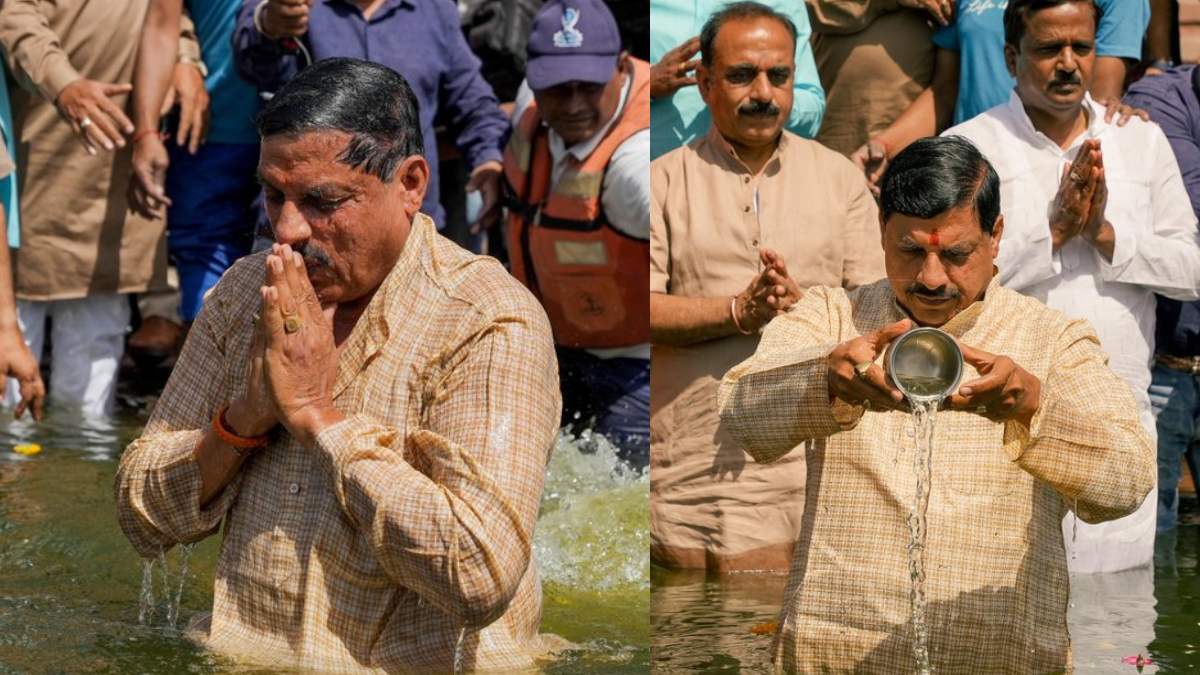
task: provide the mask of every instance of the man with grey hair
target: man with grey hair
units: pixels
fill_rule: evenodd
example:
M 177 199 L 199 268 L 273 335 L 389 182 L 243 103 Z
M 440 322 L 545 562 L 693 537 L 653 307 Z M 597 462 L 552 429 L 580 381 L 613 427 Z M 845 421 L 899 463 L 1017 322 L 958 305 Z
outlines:
M 540 590 L 531 547 L 546 465 L 557 428 L 560 402 L 549 322 L 536 300 L 493 259 L 471 255 L 437 234 L 431 219 L 419 211 L 429 179 L 415 98 L 404 78 L 383 66 L 349 58 L 316 62 L 281 90 L 258 118 L 263 147 L 258 169 L 276 242 L 272 249 L 240 260 L 220 280 L 198 316 L 176 368 L 143 434 L 124 453 L 116 481 L 120 525 L 139 553 L 148 558 L 175 544 L 197 541 L 225 525 L 206 640 L 212 648 L 274 667 L 340 671 L 363 669 L 435 671 L 528 668 L 539 651 Z

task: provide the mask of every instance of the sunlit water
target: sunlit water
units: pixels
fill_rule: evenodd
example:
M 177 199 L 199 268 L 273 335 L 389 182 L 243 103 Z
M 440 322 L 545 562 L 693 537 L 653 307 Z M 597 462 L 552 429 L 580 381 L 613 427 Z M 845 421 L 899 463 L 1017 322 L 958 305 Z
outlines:
M 1135 675 L 1138 671 L 1123 660 L 1140 652 L 1154 661 L 1142 673 L 1200 673 L 1200 512 L 1194 501 L 1188 502 L 1178 530 L 1158 536 L 1154 566 L 1120 573 L 1072 576 L 1069 612 L 1075 673 Z M 659 673 L 727 672 L 769 673 L 773 634 L 762 630 L 765 624 L 777 621 L 787 579 L 785 574 L 731 574 L 712 578 L 696 572 L 671 572 L 654 567 L 651 577 L 651 630 L 652 672 Z M 987 648 L 987 644 L 966 646 L 974 649 Z M 842 670 L 849 671 L 853 666 L 847 663 Z
M 928 675 L 932 672 L 928 644 L 929 634 L 926 618 L 925 582 L 926 578 L 924 559 L 927 531 L 927 513 L 930 489 L 930 470 L 937 409 L 941 402 L 940 398 L 926 400 L 910 398 L 915 436 L 913 467 L 914 473 L 914 494 L 913 501 L 906 519 L 909 535 L 907 548 L 910 582 L 911 623 L 913 631 L 913 650 L 917 672 L 921 675 Z
M 54 413 L 42 426 L 6 423 L 0 426 L 0 673 L 213 673 L 234 671 L 238 668 L 181 637 L 180 631 L 194 614 L 211 610 L 213 577 L 220 537 L 209 537 L 184 555 L 180 547 L 144 565 L 122 535 L 116 521 L 112 484 L 121 450 L 137 434 L 144 419 L 130 415 L 113 422 L 86 421 Z M 543 506 L 534 542 L 543 582 L 544 604 L 542 631 L 557 634 L 579 646 L 543 668 L 547 673 L 600 673 L 647 672 L 649 665 L 648 475 L 621 463 L 605 442 L 593 453 L 581 452 L 572 438 L 559 438 L 547 476 Z M 32 441 L 44 447 L 40 454 L 26 458 L 11 451 L 14 444 Z

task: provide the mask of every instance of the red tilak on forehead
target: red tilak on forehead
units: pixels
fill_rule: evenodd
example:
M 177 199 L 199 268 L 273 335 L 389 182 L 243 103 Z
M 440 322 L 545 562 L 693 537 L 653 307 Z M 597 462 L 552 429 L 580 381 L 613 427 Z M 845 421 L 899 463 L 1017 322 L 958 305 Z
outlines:
M 929 241 L 931 246 L 939 246 L 940 244 L 939 235 L 936 229 L 931 232 Z

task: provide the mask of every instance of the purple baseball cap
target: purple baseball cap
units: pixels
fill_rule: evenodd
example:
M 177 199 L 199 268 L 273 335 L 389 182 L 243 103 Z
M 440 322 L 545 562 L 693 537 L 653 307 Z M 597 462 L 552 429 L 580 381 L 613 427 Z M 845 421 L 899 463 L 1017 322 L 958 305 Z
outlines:
M 535 15 L 527 46 L 526 79 L 533 90 L 542 90 L 570 81 L 605 83 L 612 79 L 621 49 L 621 42 L 616 21 L 607 7 L 601 0 L 549 0 Z

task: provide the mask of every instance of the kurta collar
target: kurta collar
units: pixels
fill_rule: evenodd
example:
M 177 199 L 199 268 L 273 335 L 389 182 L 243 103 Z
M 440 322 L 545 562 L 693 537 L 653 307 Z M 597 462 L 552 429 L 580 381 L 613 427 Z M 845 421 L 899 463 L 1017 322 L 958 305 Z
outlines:
M 733 147 L 720 132 L 714 123 L 710 125 L 707 135 L 707 142 L 711 144 L 715 151 L 715 154 L 722 158 L 726 168 L 736 173 L 753 174 L 739 157 Z M 763 167 L 761 174 L 777 173 L 782 156 L 786 151 L 790 142 L 789 133 L 782 129 L 774 151 Z
M 392 320 L 413 314 L 420 294 L 415 287 L 424 271 L 424 261 L 434 244 L 432 240 L 435 230 L 434 222 L 426 215 L 419 212 L 412 222 L 410 233 L 401 254 L 356 323 L 338 360 L 338 371 L 333 394 L 335 399 L 373 359 L 386 343 L 394 328 Z
M 975 326 L 994 303 L 994 299 L 1000 286 L 998 269 L 993 265 L 993 276 L 986 289 L 983 299 L 973 303 L 961 311 L 944 324 L 937 328 L 957 338 L 961 338 Z M 899 321 L 904 318 L 913 318 L 899 302 L 893 292 L 891 310 L 893 318 L 889 322 Z
M 1050 145 L 1061 152 L 1065 152 L 1088 139 L 1100 137 L 1109 125 L 1104 120 L 1105 110 L 1095 102 L 1090 93 L 1086 93 L 1081 103 L 1088 118 L 1088 124 L 1085 132 L 1075 139 L 1067 149 L 1060 149 L 1058 145 L 1034 127 L 1015 88 L 1011 92 L 1007 106 L 1008 116 L 1012 119 L 1018 131 L 1028 139 L 1035 140 L 1041 143 Z

